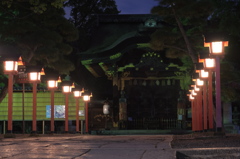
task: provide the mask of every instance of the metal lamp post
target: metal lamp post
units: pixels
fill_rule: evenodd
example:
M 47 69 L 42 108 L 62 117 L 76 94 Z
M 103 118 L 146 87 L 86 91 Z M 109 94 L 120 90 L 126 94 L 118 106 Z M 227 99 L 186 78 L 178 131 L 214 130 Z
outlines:
M 83 94 L 83 99 L 85 102 L 85 123 L 86 127 L 85 131 L 87 134 L 89 130 L 88 127 L 88 102 L 90 101 L 90 97 L 92 96 L 90 93 L 85 91 Z
M 26 71 L 28 74 L 29 82 L 32 83 L 33 95 L 33 100 L 32 117 L 32 134 L 36 134 L 37 130 L 37 113 L 36 115 L 37 109 L 37 84 L 41 82 L 41 73 L 40 75 L 42 67 L 36 66 L 28 66 L 26 67 Z
M 6 58 L 4 62 L 3 61 L 4 67 L 4 74 L 7 74 L 8 76 L 8 132 L 6 132 L 12 134 L 12 114 L 13 98 L 13 79 L 14 75 L 18 74 L 17 73 L 18 65 L 18 58 L 20 57 L 9 57 L 11 58 Z
M 68 81 L 63 81 L 62 84 L 62 91 L 65 95 L 65 133 L 68 133 L 68 129 L 69 131 L 68 126 L 68 108 L 69 106 L 68 107 L 69 101 L 68 103 L 69 99 L 68 100 L 69 96 L 70 92 L 71 94 L 72 86 L 72 82 Z
M 82 92 L 83 94 L 84 90 L 79 88 L 80 87 L 75 86 L 77 87 L 73 88 L 73 93 L 76 100 L 76 133 L 80 132 L 79 131 L 79 98 L 82 97 Z
M 212 34 L 208 34 L 204 35 L 204 47 L 209 47 L 210 56 L 211 56 L 215 57 L 216 63 L 215 76 L 216 82 L 215 80 L 216 96 L 216 130 L 217 132 L 221 132 L 222 130 L 222 115 L 221 96 L 221 92 L 220 73 L 220 57 L 223 57 L 224 55 L 224 47 L 228 46 L 228 41 L 225 41 L 224 37 L 222 35 Z
M 49 91 L 50 89 L 51 95 L 51 126 L 50 130 L 53 135 L 54 131 L 54 91 L 57 90 L 58 86 L 58 76 L 55 76 L 53 75 L 49 77 L 47 81 L 48 87 Z

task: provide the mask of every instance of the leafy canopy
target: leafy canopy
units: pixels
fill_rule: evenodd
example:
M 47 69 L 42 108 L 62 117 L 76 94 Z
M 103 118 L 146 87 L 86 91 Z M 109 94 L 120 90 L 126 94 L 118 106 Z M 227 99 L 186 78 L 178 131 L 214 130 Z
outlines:
M 70 42 L 77 40 L 78 36 L 78 32 L 74 25 L 69 22 L 64 16 L 64 10 L 60 7 L 63 5 L 63 1 L 61 0 L 51 2 L 47 1 L 35 1 L 19 0 L 17 1 L 11 1 L 10 0 L 8 4 L 7 1 L 3 1 L 0 5 L 0 8 L 7 8 L 0 10 L 0 44 L 9 43 L 18 46 L 21 51 L 23 59 L 29 65 L 43 65 L 41 66 L 52 68 L 58 71 L 62 74 L 69 74 L 69 72 L 74 70 L 74 66 L 70 60 L 68 60 L 68 55 L 70 55 L 72 51 L 72 46 L 71 48 Z M 40 12 L 31 8 L 34 6 L 41 10 Z M 43 4 L 44 8 L 41 7 Z
M 239 49 L 240 31 L 238 27 L 240 22 L 239 18 L 240 14 L 240 1 L 234 0 L 186 0 L 182 1 L 176 0 L 159 0 L 159 5 L 152 9 L 152 13 L 158 14 L 162 17 L 165 24 L 164 27 L 155 32 L 152 36 L 151 47 L 156 50 L 166 50 L 166 56 L 170 58 L 182 58 L 190 55 L 192 63 L 196 63 L 198 53 L 205 48 L 203 48 L 203 40 L 202 35 L 207 32 L 219 32 L 223 31 L 229 35 L 229 46 L 226 50 L 226 55 L 221 64 L 222 65 L 221 74 L 222 94 L 224 101 L 235 101 L 239 96 L 239 91 L 232 87 L 234 85 L 236 86 L 240 79 L 239 67 L 240 69 L 239 60 L 239 55 L 240 47 Z M 189 71 L 186 71 L 186 80 L 188 80 L 188 76 L 194 71 L 193 66 L 189 64 L 189 61 L 181 60 L 189 65 Z M 185 83 L 189 85 L 191 83 Z M 185 89 L 185 86 L 181 87 Z

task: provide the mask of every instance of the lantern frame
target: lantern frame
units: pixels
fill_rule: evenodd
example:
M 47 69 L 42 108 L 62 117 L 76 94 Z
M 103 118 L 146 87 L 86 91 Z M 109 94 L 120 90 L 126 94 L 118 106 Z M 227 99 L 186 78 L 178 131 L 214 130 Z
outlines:
M 193 90 L 195 89 L 191 90 L 190 91 L 192 96 L 195 96 L 193 97 L 197 96 L 197 93 Z
M 18 72 L 18 61 L 12 61 L 8 60 L 3 62 L 4 66 L 4 74 L 17 74 Z
M 68 94 L 66 93 L 71 93 L 72 88 L 73 87 L 69 86 L 65 85 L 67 86 L 62 86 L 62 89 L 63 93 Z
M 203 80 L 208 79 L 209 75 L 209 72 L 205 70 L 200 70 L 199 72 L 199 76 L 201 80 Z
M 30 83 L 35 82 L 40 83 L 41 81 L 41 73 L 39 72 L 29 72 L 28 74 L 28 78 Z
M 225 53 L 225 47 L 229 46 L 228 45 L 228 41 L 225 40 L 225 35 L 222 33 L 209 33 L 205 35 L 204 36 L 204 47 L 209 47 L 209 52 L 211 56 L 223 56 Z
M 196 85 L 194 85 L 194 88 L 193 88 L 195 92 L 199 92 L 200 91 L 200 87 L 199 87 Z
M 215 58 L 209 56 L 209 53 L 203 52 L 200 54 L 199 55 L 199 61 L 198 59 L 199 63 L 203 63 L 203 69 L 206 70 L 215 70 L 216 66 L 216 62 Z
M 83 95 L 83 100 L 86 101 L 90 101 L 90 95 Z
M 85 92 L 82 94 L 83 98 L 83 99 L 85 102 L 90 101 L 90 99 L 92 96 L 93 95 L 88 92 Z
M 204 81 L 199 78 L 197 78 L 196 81 L 195 81 L 197 86 L 203 86 L 204 85 Z
M 47 81 L 48 89 L 57 89 L 58 87 L 58 81 L 56 80 L 49 80 Z
M 62 84 L 62 93 L 67 94 L 71 93 L 72 89 L 72 82 L 68 81 L 63 81 Z
M 110 114 L 110 107 L 108 99 L 104 102 L 103 109 L 103 114 L 106 115 Z
M 192 101 L 196 98 L 191 94 L 189 96 L 189 100 Z
M 76 86 L 76 87 L 72 89 L 73 94 L 75 98 L 78 98 L 82 97 L 83 92 L 84 94 L 84 89 L 80 89 L 80 88 Z
M 36 66 L 26 66 L 26 72 L 28 75 L 29 84 L 30 83 L 40 83 L 41 81 L 41 71 L 42 67 Z
M 214 70 L 216 66 L 216 63 L 215 58 L 205 58 L 203 63 L 204 65 L 204 69 L 207 70 Z

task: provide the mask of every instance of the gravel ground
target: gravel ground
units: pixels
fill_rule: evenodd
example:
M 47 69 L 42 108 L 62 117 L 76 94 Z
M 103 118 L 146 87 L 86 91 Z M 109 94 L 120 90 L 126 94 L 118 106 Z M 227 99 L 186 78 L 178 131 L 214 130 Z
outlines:
M 240 159 L 240 135 L 236 134 L 238 135 L 229 134 L 221 136 L 217 136 L 212 133 L 193 133 L 195 134 L 181 135 L 174 135 L 171 144 L 172 148 L 176 150 L 176 155 L 177 159 Z
M 208 148 L 227 147 L 240 147 L 240 134 L 228 134 L 221 136 L 216 136 L 212 133 L 192 133 L 194 134 L 180 135 L 174 135 L 171 144 L 172 148 L 176 149 L 189 148 Z

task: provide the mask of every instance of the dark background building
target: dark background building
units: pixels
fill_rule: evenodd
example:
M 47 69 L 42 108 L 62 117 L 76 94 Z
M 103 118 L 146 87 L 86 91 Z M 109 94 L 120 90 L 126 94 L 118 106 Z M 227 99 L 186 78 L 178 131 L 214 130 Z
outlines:
M 139 120 L 158 119 L 168 118 L 177 119 L 177 110 L 180 88 L 180 83 L 182 79 L 180 65 L 181 67 L 181 61 L 166 58 L 164 50 L 162 51 L 154 51 L 149 46 L 150 36 L 155 30 L 160 28 L 164 25 L 159 16 L 147 14 L 145 15 L 96 15 L 96 26 L 94 36 L 89 49 L 84 52 L 80 52 L 79 55 L 82 64 L 88 72 L 88 76 L 94 76 L 95 80 L 91 81 L 86 76 L 85 81 L 94 93 L 94 97 L 90 109 L 92 109 L 92 114 L 90 110 L 90 115 L 93 120 L 91 125 L 99 125 L 93 122 L 100 121 L 100 117 L 102 113 L 102 109 L 103 101 L 107 99 L 111 100 L 111 121 L 115 123 L 123 121 L 123 123 L 139 119 Z M 121 106 L 121 101 L 125 102 L 126 106 Z M 97 121 L 93 121 L 95 117 Z M 127 128 L 131 128 L 129 124 Z

